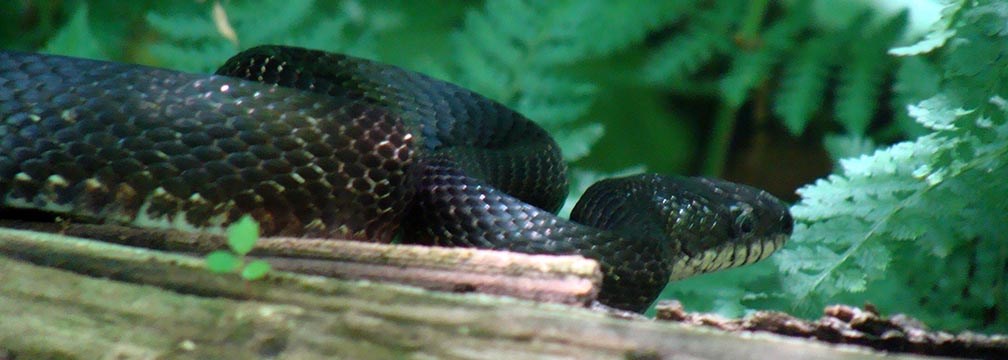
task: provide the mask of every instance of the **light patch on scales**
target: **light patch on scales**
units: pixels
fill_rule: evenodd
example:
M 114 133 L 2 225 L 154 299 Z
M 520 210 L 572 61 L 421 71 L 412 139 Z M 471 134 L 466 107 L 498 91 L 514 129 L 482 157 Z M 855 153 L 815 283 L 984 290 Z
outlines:
M 222 235 L 226 234 L 225 221 L 229 212 L 235 205 L 233 201 L 228 201 L 216 215 L 208 219 L 206 226 L 196 226 L 186 220 L 187 212 L 179 211 L 174 214 L 154 217 L 150 216 L 149 211 L 153 199 L 159 195 L 163 195 L 163 188 L 160 192 L 155 191 L 147 196 L 135 215 L 124 213 L 116 210 L 116 204 L 108 204 L 101 210 L 97 212 L 74 206 L 72 202 L 62 204 L 51 200 L 52 198 L 41 193 L 30 199 L 15 197 L 10 193 L 6 194 L 3 199 L 3 207 L 38 210 L 59 215 L 79 216 L 84 218 L 130 225 L 134 227 L 175 230 Z M 199 194 L 192 194 L 188 200 L 195 203 L 206 202 Z M 60 177 L 50 178 L 54 184 L 59 185 Z
M 14 197 L 10 191 L 5 195 L 3 203 L 6 207 L 26 209 L 35 209 L 58 214 L 73 214 L 73 204 L 61 204 L 54 201 L 57 197 L 55 193 L 55 188 L 64 188 L 68 186 L 68 182 L 61 176 L 57 175 L 50 175 L 43 183 L 45 191 L 39 191 L 32 199 L 28 199 L 21 197 Z M 22 172 L 18 172 L 14 177 L 15 182 L 30 183 L 34 179 L 26 173 Z
M 206 220 L 207 225 L 201 226 L 194 225 L 186 220 L 188 214 L 184 211 L 179 211 L 173 214 L 153 217 L 148 213 L 155 197 L 162 197 L 166 192 L 163 188 L 158 187 L 149 195 L 145 199 L 141 205 L 136 215 L 128 223 L 134 227 L 177 230 L 189 232 L 211 233 L 212 234 L 222 235 L 226 234 L 226 229 L 223 224 L 226 220 L 227 214 L 235 205 L 233 201 L 229 201 L 213 216 Z M 207 202 L 197 193 L 193 193 L 187 201 L 195 203 L 203 203 Z
M 4 207 L 39 210 L 59 214 L 75 214 L 74 207 L 70 204 L 59 204 L 54 202 L 42 200 L 38 201 L 42 197 L 37 197 L 31 201 L 29 201 L 24 198 L 14 197 L 10 194 L 7 194 L 4 198 L 4 203 L 3 201 Z M 84 215 L 94 216 L 94 214 L 81 214 Z

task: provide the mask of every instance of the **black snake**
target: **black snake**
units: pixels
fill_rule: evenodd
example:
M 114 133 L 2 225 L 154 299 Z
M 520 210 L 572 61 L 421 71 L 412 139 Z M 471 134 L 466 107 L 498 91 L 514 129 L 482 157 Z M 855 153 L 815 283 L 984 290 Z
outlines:
M 458 86 L 392 66 L 338 54 L 280 46 L 260 46 L 235 55 L 213 75 L 193 74 L 141 66 L 20 52 L 0 52 L 0 194 L 4 207 L 38 209 L 86 220 L 215 232 L 247 213 L 260 222 L 264 235 L 287 235 L 389 241 L 398 234 L 407 242 L 500 249 L 542 254 L 580 254 L 600 261 L 605 276 L 600 300 L 608 305 L 639 311 L 648 305 L 670 279 L 756 262 L 780 247 L 791 233 L 792 221 L 786 205 L 764 191 L 716 179 L 645 174 L 601 181 L 590 188 L 566 220 L 552 214 L 566 197 L 566 170 L 557 145 L 542 128 L 507 107 Z

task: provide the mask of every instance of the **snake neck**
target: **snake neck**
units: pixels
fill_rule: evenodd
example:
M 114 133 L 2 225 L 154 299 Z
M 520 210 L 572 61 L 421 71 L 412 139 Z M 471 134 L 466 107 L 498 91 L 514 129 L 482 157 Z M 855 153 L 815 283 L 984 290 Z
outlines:
M 658 241 L 642 237 L 631 237 L 564 219 L 488 185 L 485 181 L 468 174 L 449 157 L 437 156 L 418 161 L 415 205 L 405 218 L 403 233 L 405 242 L 444 246 L 458 246 L 506 250 L 531 254 L 580 255 L 599 261 L 604 277 L 598 300 L 608 305 L 635 311 L 643 311 L 663 288 L 669 277 L 671 266 L 669 254 Z

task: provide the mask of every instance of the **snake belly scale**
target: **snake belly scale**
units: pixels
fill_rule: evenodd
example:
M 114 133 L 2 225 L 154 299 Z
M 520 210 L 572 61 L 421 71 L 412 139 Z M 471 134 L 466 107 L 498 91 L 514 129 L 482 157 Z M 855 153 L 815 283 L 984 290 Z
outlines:
M 646 174 L 605 180 L 591 186 L 566 220 L 553 215 L 566 195 L 566 169 L 555 141 L 541 128 L 517 112 L 464 88 L 393 66 L 343 55 L 286 46 L 259 46 L 232 57 L 213 75 L 185 73 L 149 67 L 58 56 L 0 51 L 0 193 L 3 207 L 38 209 L 82 220 L 216 233 L 246 213 L 259 221 L 264 235 L 325 237 L 388 242 L 399 234 L 403 241 L 433 245 L 478 247 L 541 254 L 579 254 L 600 261 L 605 276 L 599 300 L 607 305 L 638 311 L 645 309 L 669 280 L 759 261 L 784 244 L 792 231 L 792 219 L 785 204 L 762 190 L 717 179 Z

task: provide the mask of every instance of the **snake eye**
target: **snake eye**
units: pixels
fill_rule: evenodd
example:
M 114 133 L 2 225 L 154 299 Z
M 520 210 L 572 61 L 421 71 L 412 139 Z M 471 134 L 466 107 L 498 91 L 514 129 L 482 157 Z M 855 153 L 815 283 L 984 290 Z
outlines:
M 735 218 L 734 223 L 736 229 L 740 235 L 745 235 L 749 234 L 755 230 L 755 220 L 751 206 L 732 206 L 730 209 Z

